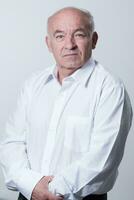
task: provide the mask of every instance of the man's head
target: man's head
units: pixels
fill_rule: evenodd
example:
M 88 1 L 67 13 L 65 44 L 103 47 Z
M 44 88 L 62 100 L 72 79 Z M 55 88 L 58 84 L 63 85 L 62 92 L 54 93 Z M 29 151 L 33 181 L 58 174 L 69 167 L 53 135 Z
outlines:
M 58 67 L 62 67 L 68 69 L 73 69 L 75 70 L 79 68 L 85 64 L 87 60 L 91 57 L 92 51 L 92 49 L 94 49 L 97 42 L 98 37 L 96 32 L 94 32 L 94 23 L 92 15 L 87 11 L 72 7 L 68 7 L 60 10 L 49 17 L 48 22 L 48 34 L 46 38 L 46 42 L 50 52 L 52 52 L 55 59 Z

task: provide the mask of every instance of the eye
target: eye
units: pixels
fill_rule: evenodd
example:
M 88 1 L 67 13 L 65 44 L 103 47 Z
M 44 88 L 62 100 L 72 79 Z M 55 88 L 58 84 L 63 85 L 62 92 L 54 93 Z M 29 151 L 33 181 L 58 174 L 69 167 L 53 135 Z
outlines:
M 55 36 L 55 37 L 57 41 L 62 41 L 64 39 L 64 35 L 60 34 L 58 35 Z
M 85 33 L 75 33 L 74 37 L 75 36 L 77 38 L 81 38 L 81 39 L 87 36 L 86 35 Z

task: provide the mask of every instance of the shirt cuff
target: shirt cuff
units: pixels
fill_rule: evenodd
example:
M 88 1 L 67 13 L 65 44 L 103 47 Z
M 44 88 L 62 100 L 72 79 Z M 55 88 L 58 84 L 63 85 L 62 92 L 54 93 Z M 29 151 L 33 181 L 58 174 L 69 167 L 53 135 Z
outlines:
M 21 173 L 19 173 L 19 176 L 17 175 L 19 177 L 17 181 L 16 180 L 17 186 L 17 188 L 19 191 L 21 193 L 29 200 L 31 199 L 32 192 L 34 188 L 39 181 L 44 175 L 37 172 L 29 169 L 24 169 L 26 170 L 21 171 Z
M 65 177 L 59 176 L 55 176 L 53 180 L 51 180 L 53 181 L 49 183 L 49 191 L 56 195 L 63 195 L 65 199 L 71 200 L 75 199 L 73 194 L 72 191 L 70 184 L 68 186 L 68 184 L 64 178 Z

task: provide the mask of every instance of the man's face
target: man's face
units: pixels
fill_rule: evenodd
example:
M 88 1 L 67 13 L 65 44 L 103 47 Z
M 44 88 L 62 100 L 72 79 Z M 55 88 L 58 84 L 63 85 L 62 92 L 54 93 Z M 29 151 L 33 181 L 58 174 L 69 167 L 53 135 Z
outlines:
M 46 40 L 49 50 L 52 52 L 55 59 L 58 67 L 62 67 L 70 69 L 77 69 L 84 65 L 89 58 L 90 58 L 92 53 L 92 49 L 96 47 L 95 46 L 97 41 L 97 33 L 91 33 L 89 29 L 89 25 L 88 18 L 80 12 L 72 10 L 67 10 L 60 13 L 59 13 L 55 16 L 53 18 L 50 22 L 48 28 L 48 37 L 47 35 Z

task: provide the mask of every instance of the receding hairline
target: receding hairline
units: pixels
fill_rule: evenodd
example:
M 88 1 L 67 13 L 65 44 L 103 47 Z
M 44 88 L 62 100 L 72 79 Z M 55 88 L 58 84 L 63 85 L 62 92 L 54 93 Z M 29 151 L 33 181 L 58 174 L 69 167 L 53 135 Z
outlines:
M 55 12 L 55 13 L 48 17 L 47 24 L 47 31 L 49 28 L 49 26 L 52 20 L 61 13 L 65 11 L 74 11 L 78 12 L 82 14 L 86 17 L 87 17 L 89 23 L 90 31 L 93 32 L 95 28 L 93 16 L 92 16 L 91 12 L 85 9 L 83 9 L 75 7 L 65 7 L 61 9 Z

